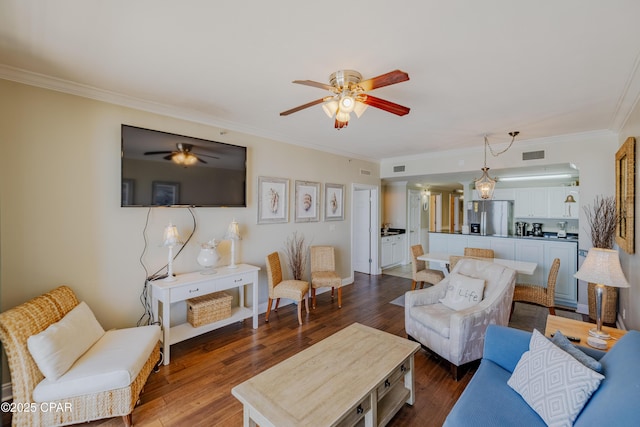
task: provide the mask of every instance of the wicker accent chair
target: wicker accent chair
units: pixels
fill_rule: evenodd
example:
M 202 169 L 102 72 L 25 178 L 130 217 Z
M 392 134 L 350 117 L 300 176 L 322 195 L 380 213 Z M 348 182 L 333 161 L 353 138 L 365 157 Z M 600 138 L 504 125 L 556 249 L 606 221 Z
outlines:
M 334 292 L 337 287 L 338 291 L 338 308 L 342 307 L 342 280 L 335 270 L 335 254 L 333 246 L 310 246 L 311 282 L 312 304 L 312 309 L 316 309 L 316 288 L 331 287 L 331 297 L 334 298 Z
M 424 251 L 422 245 L 415 245 L 411 246 L 412 266 L 412 291 L 416 289 L 418 283 L 420 283 L 420 289 L 424 288 L 424 284 L 427 283 L 434 285 L 440 282 L 445 277 L 442 271 L 427 268 L 425 261 L 418 260 L 418 257 L 424 254 Z
M 35 404 L 37 409 L 41 403 L 34 402 L 33 392 L 37 385 L 45 379 L 31 355 L 27 346 L 27 338 L 43 331 L 53 324 L 58 322 L 79 303 L 73 291 L 68 286 L 61 286 L 55 289 L 0 314 L 0 339 L 7 354 L 11 377 L 13 401 L 26 405 Z M 136 377 L 128 387 L 58 400 L 45 402 L 47 407 L 60 407 L 66 409 L 61 411 L 41 411 L 27 412 L 19 411 L 12 414 L 12 426 L 54 426 L 81 423 L 103 418 L 122 416 L 126 426 L 132 425 L 132 413 L 148 377 L 160 359 L 160 342 L 158 341 Z M 157 326 L 148 326 L 145 328 L 156 328 L 158 338 L 160 334 Z
M 547 283 L 546 287 L 539 285 L 517 283 L 515 287 L 511 312 L 512 314 L 515 307 L 515 302 L 522 302 L 547 307 L 551 315 L 555 315 L 555 303 L 554 299 L 556 283 L 560 265 L 560 258 L 555 258 L 549 272 Z
M 301 280 L 283 280 L 280 258 L 278 252 L 274 252 L 266 256 L 266 262 L 268 281 L 268 286 L 269 294 L 267 310 L 265 318 L 265 322 L 269 322 L 269 317 L 273 299 L 276 299 L 275 311 L 277 312 L 280 300 L 280 298 L 287 298 L 298 302 L 298 322 L 302 326 L 302 301 L 304 300 L 306 312 L 309 313 L 308 299 L 309 283 Z

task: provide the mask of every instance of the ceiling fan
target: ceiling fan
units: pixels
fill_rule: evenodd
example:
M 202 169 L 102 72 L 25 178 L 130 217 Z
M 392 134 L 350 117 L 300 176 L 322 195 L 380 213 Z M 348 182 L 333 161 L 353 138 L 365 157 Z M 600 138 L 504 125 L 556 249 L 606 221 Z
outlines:
M 294 80 L 293 83 L 316 87 L 330 91 L 332 94 L 280 113 L 280 116 L 285 116 L 321 103 L 324 111 L 331 118 L 335 118 L 334 128 L 341 129 L 347 126 L 352 112 L 359 118 L 367 107 L 371 106 L 401 116 L 408 115 L 410 108 L 375 97 L 366 93 L 375 89 L 409 80 L 408 73 L 397 70 L 363 81 L 360 73 L 353 70 L 340 70 L 331 74 L 329 78 L 330 85 L 309 80 Z
M 219 159 L 219 157 L 203 154 L 196 154 L 192 152 L 192 149 L 198 147 L 185 143 L 176 143 L 176 151 L 155 151 L 145 152 L 144 155 L 149 155 L 168 154 L 162 158 L 181 165 L 189 166 L 199 162 L 206 164 L 208 163 L 200 157 L 208 157 L 216 159 Z

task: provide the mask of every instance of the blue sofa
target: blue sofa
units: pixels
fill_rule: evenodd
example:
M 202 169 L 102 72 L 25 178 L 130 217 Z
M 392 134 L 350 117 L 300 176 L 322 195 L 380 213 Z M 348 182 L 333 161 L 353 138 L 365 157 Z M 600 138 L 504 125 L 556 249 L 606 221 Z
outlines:
M 529 349 L 531 333 L 502 326 L 490 325 L 486 333 L 483 358 L 477 371 L 444 422 L 444 427 L 531 426 L 545 426 L 544 421 L 538 415 L 507 383 L 522 354 Z M 585 347 L 579 348 L 602 363 L 605 378 L 576 419 L 574 426 L 637 426 L 640 418 L 640 331 L 628 331 L 608 353 Z

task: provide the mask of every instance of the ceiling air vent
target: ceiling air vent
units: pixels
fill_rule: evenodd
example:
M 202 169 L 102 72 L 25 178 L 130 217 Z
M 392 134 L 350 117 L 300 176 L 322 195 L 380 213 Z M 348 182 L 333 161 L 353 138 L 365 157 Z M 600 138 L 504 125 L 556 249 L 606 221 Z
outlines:
M 531 160 L 544 159 L 545 157 L 545 153 L 543 149 L 539 151 L 523 152 L 522 155 L 522 160 Z
M 371 175 L 371 171 L 369 170 L 364 169 L 360 169 L 360 175 L 364 175 L 369 176 Z
M 400 165 L 402 166 L 394 166 L 393 168 L 393 172 L 395 173 L 400 172 L 404 172 L 405 170 L 405 165 Z

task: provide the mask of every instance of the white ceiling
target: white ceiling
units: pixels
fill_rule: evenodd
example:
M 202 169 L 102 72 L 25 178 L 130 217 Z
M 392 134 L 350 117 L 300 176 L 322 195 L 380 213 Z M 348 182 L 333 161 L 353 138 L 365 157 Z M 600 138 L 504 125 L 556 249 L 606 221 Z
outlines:
M 483 145 L 483 134 L 489 134 L 494 142 L 508 141 L 507 131 L 520 130 L 520 140 L 603 130 L 619 131 L 640 95 L 640 48 L 640 1 L 539 0 L 526 2 L 514 0 L 420 0 L 392 1 L 366 0 L 307 2 L 296 0 L 251 1 L 63 0 L 0 0 L 0 77 L 142 106 L 215 126 L 226 131 L 238 131 L 369 160 Z M 353 118 L 348 128 L 337 131 L 318 105 L 283 118 L 278 113 L 328 94 L 324 90 L 290 83 L 297 79 L 328 82 L 328 75 L 339 69 L 356 69 L 367 79 L 399 68 L 409 74 L 411 80 L 375 90 L 371 94 L 411 108 L 410 114 L 400 117 L 370 107 L 360 119 Z

